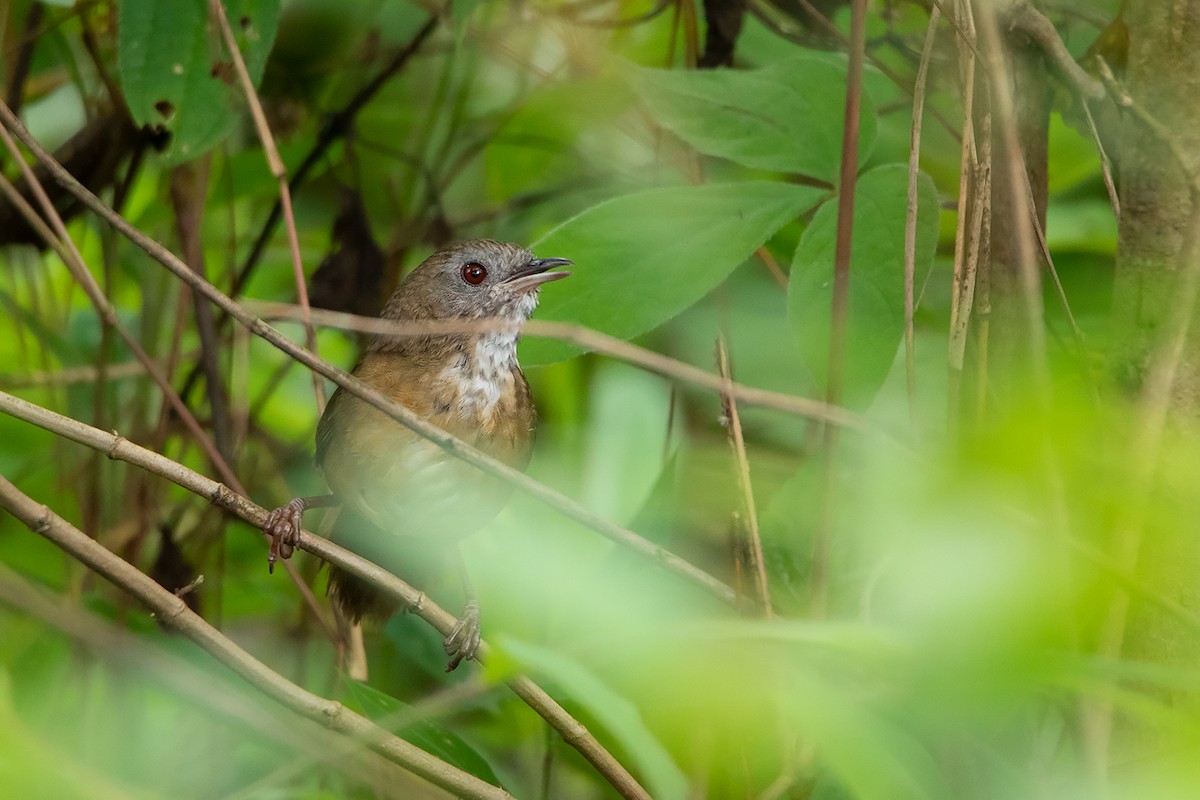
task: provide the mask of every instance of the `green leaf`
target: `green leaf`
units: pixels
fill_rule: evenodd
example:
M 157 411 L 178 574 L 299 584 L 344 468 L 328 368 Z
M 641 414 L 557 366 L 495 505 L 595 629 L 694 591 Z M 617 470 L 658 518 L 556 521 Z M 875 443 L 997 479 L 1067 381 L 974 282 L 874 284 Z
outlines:
M 169 163 L 195 159 L 218 141 L 231 129 L 239 106 L 231 102 L 241 87 L 227 84 L 214 74 L 214 55 L 218 35 L 210 30 L 206 0 L 123 0 L 118 5 L 118 72 L 130 110 L 136 124 L 162 126 L 173 135 L 164 156 Z M 258 83 L 274 40 L 280 12 L 280 0 L 226 0 L 226 12 L 253 83 Z
M 841 151 L 846 79 L 845 64 L 818 56 L 802 56 L 753 71 L 717 70 L 694 71 L 643 69 L 637 71 L 637 88 L 655 119 L 699 151 L 757 168 L 802 173 L 836 183 Z M 876 114 L 868 93 L 862 96 L 859 151 L 865 161 L 875 138 Z
M 586 708 L 620 744 L 645 777 L 650 795 L 659 800 L 681 800 L 688 795 L 686 778 L 664 746 L 643 721 L 635 705 L 608 687 L 582 664 L 564 655 L 531 643 L 503 637 L 501 641 L 504 653 L 532 670 L 547 676 L 564 690 L 573 700 Z
M 543 289 L 543 305 L 536 318 L 575 322 L 620 338 L 630 338 L 656 327 L 700 300 L 779 228 L 816 203 L 823 194 L 819 189 L 779 182 L 746 182 L 652 189 L 616 198 L 588 209 L 543 237 L 534 247 L 539 256 L 569 257 L 577 263 L 572 277 Z M 529 365 L 561 360 L 579 352 L 581 348 L 559 341 L 528 339 L 522 344 L 522 363 Z
M 864 173 L 857 182 L 853 224 L 844 371 L 844 396 L 848 405 L 863 407 L 875 396 L 891 369 L 903 334 L 905 224 L 907 196 L 907 168 L 902 165 L 885 165 Z M 793 263 L 789 288 L 789 313 L 807 365 L 820 382 L 826 380 L 832 309 L 832 285 L 838 208 L 832 202 L 819 209 L 802 238 Z M 916 271 L 918 281 L 932 263 L 937 240 L 938 200 L 932 181 L 923 174 L 918 177 L 918 205 Z
M 410 706 L 361 682 L 347 679 L 346 686 L 349 697 L 362 713 L 385 728 L 394 732 L 410 743 L 443 760 L 495 786 L 501 786 L 500 781 L 485 758 L 453 732 L 424 720 L 419 720 L 401 725 L 397 730 L 397 723 L 402 723 L 407 717 Z
M 585 506 L 608 519 L 627 524 L 645 504 L 664 466 L 664 452 L 669 453 L 678 442 L 661 423 L 672 403 L 670 385 L 662 379 L 624 364 L 600 363 L 593 374 L 588 409 L 588 423 L 586 427 L 580 498 Z

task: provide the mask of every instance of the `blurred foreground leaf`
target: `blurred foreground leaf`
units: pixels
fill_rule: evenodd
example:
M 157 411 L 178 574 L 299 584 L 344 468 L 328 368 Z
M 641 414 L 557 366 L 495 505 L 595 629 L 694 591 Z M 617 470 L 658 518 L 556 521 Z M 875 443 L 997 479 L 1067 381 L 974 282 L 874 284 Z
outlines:
M 608 687 L 583 665 L 561 654 L 531 643 L 503 637 L 501 641 L 504 653 L 532 671 L 548 677 L 604 725 L 609 734 L 616 738 L 640 769 L 651 795 L 659 800 L 681 800 L 688 796 L 686 778 L 666 749 L 644 722 L 635 705 Z
M 8 674 L 0 669 L 0 787 L 4 797 L 19 797 L 31 800 L 66 798 L 75 798 L 79 800 L 125 800 L 150 796 L 140 793 L 133 794 L 126 787 L 118 787 L 103 776 L 90 770 L 68 755 L 55 749 L 51 742 L 45 741 L 24 725 L 12 705 Z
M 414 745 L 493 785 L 500 786 L 500 781 L 485 758 L 456 734 L 445 728 L 421 719 L 412 720 L 411 707 L 404 703 L 359 681 L 347 680 L 345 684 L 349 698 L 361 712 L 386 729 L 394 731 L 397 735 Z

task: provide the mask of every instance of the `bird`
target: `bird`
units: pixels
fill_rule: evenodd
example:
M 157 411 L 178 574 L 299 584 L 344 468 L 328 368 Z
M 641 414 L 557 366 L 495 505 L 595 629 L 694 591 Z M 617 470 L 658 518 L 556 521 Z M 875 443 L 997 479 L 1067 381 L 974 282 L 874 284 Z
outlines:
M 529 462 L 536 416 L 531 390 L 517 360 L 518 326 L 533 315 L 542 285 L 568 276 L 569 259 L 535 257 L 531 251 L 511 243 L 482 239 L 449 244 L 428 257 L 403 280 L 385 305 L 380 318 L 415 325 L 431 323 L 429 331 L 412 335 L 376 334 L 351 373 L 435 425 L 511 467 L 523 470 Z M 339 386 L 316 426 L 315 461 L 331 492 L 325 496 L 296 498 L 269 513 L 263 529 L 272 539 L 268 564 L 290 556 L 298 537 L 304 510 L 319 506 L 341 506 L 333 538 L 344 538 L 350 548 L 394 570 L 406 550 L 438 554 L 452 551 L 462 565 L 456 543 L 490 522 L 506 502 L 512 487 L 448 453 Z M 332 567 L 328 594 L 349 621 L 388 616 L 395 608 L 362 581 Z M 449 659 L 447 672 L 475 656 L 480 640 L 480 610 L 463 568 L 462 573 L 467 600 L 463 615 L 443 643 Z M 446 323 L 464 322 L 463 328 L 447 329 Z

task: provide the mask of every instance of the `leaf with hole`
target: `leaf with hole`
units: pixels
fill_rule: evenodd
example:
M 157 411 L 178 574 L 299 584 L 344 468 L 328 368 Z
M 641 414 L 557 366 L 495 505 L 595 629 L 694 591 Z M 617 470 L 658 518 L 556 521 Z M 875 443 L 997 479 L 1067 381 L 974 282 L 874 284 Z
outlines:
M 130 111 L 137 125 L 158 126 L 171 133 L 171 140 L 163 156 L 168 163 L 184 162 L 203 154 L 230 130 L 244 101 L 227 54 L 214 64 L 213 55 L 219 36 L 208 23 L 208 8 L 205 0 L 123 0 L 118 5 L 118 73 Z M 280 13 L 280 0 L 225 0 L 226 12 L 253 83 L 260 79 L 275 36 Z

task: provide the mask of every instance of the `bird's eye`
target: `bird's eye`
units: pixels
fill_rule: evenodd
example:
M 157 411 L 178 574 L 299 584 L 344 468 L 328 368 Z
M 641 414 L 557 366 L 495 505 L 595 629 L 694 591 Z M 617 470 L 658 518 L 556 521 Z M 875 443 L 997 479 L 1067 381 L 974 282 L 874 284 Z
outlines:
M 461 273 L 463 280 L 471 285 L 480 285 L 486 278 L 488 273 L 485 267 L 475 262 L 471 262 L 463 266 Z

